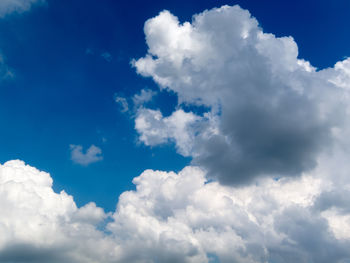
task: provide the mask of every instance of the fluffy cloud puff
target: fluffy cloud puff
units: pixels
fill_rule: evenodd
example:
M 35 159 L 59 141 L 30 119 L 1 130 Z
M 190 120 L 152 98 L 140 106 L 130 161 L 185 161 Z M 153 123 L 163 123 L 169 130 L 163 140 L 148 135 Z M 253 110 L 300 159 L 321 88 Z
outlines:
M 85 153 L 83 151 L 83 147 L 80 145 L 70 145 L 71 155 L 71 160 L 76 163 L 85 166 L 89 165 L 89 164 L 97 162 L 102 160 L 103 159 L 102 154 L 102 150 L 98 147 L 94 145 L 92 145 L 87 149 Z
M 180 24 L 177 18 L 166 10 L 157 16 L 147 21 L 144 28 L 147 44 L 149 48 L 146 56 L 132 62 L 138 73 L 144 76 L 153 78 L 160 88 L 174 91 L 178 96 L 180 103 L 209 107 L 211 111 L 191 119 L 197 119 L 182 135 L 173 136 L 173 127 L 160 124 L 180 113 L 176 110 L 170 117 L 159 119 L 160 114 L 142 109 L 136 118 L 136 128 L 140 135 L 140 140 L 149 145 L 155 145 L 170 140 L 175 142 L 179 153 L 193 157 L 193 163 L 204 167 L 212 178 L 217 178 L 222 184 L 247 184 L 259 176 L 273 175 L 278 176 L 294 176 L 313 169 L 316 165 L 319 154 L 325 149 L 331 147 L 334 141 L 334 130 L 343 128 L 347 113 L 349 82 L 349 60 L 338 62 L 334 68 L 318 71 L 308 62 L 298 58 L 298 48 L 292 37 L 276 37 L 272 34 L 264 33 L 250 13 L 237 6 L 226 6 L 210 10 L 194 16 L 192 23 L 187 22 Z M 153 134 L 163 134 L 162 139 L 154 140 Z M 189 142 L 180 137 L 194 138 Z
M 350 262 L 350 232 L 349 225 L 350 217 L 348 193 L 350 189 L 349 180 L 342 180 L 342 174 L 335 172 L 330 178 L 328 169 L 332 166 L 320 166 L 312 173 L 299 177 L 276 180 L 268 178 L 261 179 L 257 184 L 238 188 L 223 186 L 217 182 L 207 182 L 204 171 L 197 167 L 186 167 L 179 173 L 148 170 L 132 181 L 136 184 L 136 190 L 125 192 L 120 196 L 116 211 L 112 214 L 107 214 L 92 202 L 78 209 L 72 197 L 64 192 L 56 193 L 52 190 L 52 179 L 49 174 L 42 172 L 19 161 L 11 161 L 0 166 L 0 262 L 67 262 L 78 263 L 107 262 L 137 263 L 174 262 L 203 263 L 210 262 L 212 257 L 218 258 L 220 262 L 259 263 L 272 262 L 281 263 L 310 262 L 325 263 L 332 262 L 339 263 Z M 346 165 L 336 160 L 334 165 Z M 333 181 L 335 175 L 338 179 Z
M 95 223 L 103 221 L 106 215 L 101 208 L 97 208 L 95 204 L 91 203 L 79 209 L 75 204 L 72 197 L 63 191 L 58 194 L 52 190 L 52 179 L 49 174 L 42 172 L 19 161 L 11 161 L 0 166 L 0 205 L 1 209 L 0 224 L 0 262 L 98 262 L 101 258 L 101 262 L 108 262 L 105 255 L 100 253 L 108 246 L 108 242 L 102 234 L 96 230 Z M 95 253 L 96 248 L 102 250 Z
M 150 146 L 159 144 L 167 142 L 171 138 L 178 142 L 178 151 L 184 155 L 189 155 L 191 148 L 186 147 L 191 145 L 194 138 L 189 131 L 191 127 L 199 118 L 195 115 L 191 113 L 187 113 L 182 110 L 178 110 L 168 117 L 163 117 L 162 113 L 158 110 L 153 110 L 141 108 L 138 111 L 137 117 L 135 121 L 135 127 L 141 134 L 139 139 L 146 145 Z
M 139 94 L 135 94 L 133 97 L 133 103 L 135 107 L 139 107 L 146 103 L 151 101 L 156 94 L 156 92 L 149 89 L 142 89 Z
M 1 0 L 0 3 L 0 17 L 4 17 L 6 15 L 14 12 L 21 13 L 29 10 L 33 4 L 38 3 L 42 3 L 45 1 L 43 0 Z

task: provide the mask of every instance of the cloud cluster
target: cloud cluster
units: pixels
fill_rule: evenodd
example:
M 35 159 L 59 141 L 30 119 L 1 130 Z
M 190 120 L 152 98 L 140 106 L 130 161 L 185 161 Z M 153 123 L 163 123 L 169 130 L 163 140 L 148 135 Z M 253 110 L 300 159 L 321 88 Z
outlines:
M 102 151 L 98 146 L 92 145 L 87 149 L 85 153 L 83 151 L 83 147 L 80 145 L 72 145 L 74 144 L 70 145 L 71 155 L 71 160 L 76 163 L 85 166 L 89 165 L 89 164 L 97 162 L 103 160 Z
M 342 175 L 336 172 L 331 176 L 338 176 L 337 184 L 328 176 L 331 166 L 319 166 L 316 172 L 299 177 L 276 180 L 269 178 L 260 179 L 258 184 L 238 188 L 223 186 L 217 182 L 207 182 L 204 171 L 197 167 L 186 167 L 179 173 L 147 170 L 133 180 L 137 190 L 125 192 L 120 196 L 116 211 L 112 214 L 106 213 L 92 202 L 78 209 L 72 197 L 64 192 L 56 193 L 52 190 L 52 178 L 47 174 L 25 164 L 21 161 L 11 161 L 0 166 L 0 262 L 68 262 L 75 263 L 110 262 L 133 263 L 168 262 L 203 263 L 210 262 L 214 255 L 222 263 L 263 263 L 267 262 L 288 263 L 302 262 L 327 263 L 342 263 L 350 261 L 350 217 L 349 200 L 350 183 L 341 179 Z M 330 160 L 336 165 L 347 165 L 337 160 Z
M 29 10 L 33 4 L 39 3 L 43 3 L 45 1 L 43 0 L 1 0 L 0 3 L 0 18 L 12 13 L 16 12 L 17 13 L 22 13 Z
M 176 137 L 170 132 L 173 128 L 166 125 L 158 125 L 179 114 L 179 110 L 175 111 L 172 116 L 159 119 L 162 113 L 143 109 L 139 113 L 136 120 L 136 128 L 140 135 L 140 140 L 151 146 L 172 140 L 181 154 L 192 156 L 194 164 L 205 167 L 209 175 L 225 184 L 246 184 L 261 176 L 295 176 L 313 169 L 316 165 L 319 154 L 334 143 L 333 130 L 343 128 L 349 89 L 349 59 L 338 63 L 334 68 L 318 71 L 308 62 L 298 58 L 298 46 L 291 37 L 276 37 L 272 34 L 264 33 L 250 13 L 237 6 L 225 6 L 194 15 L 192 23 L 187 22 L 180 24 L 177 18 L 168 11 L 164 11 L 146 22 L 144 29 L 149 50 L 145 57 L 132 61 L 137 71 L 141 76 L 151 77 L 163 89 L 174 91 L 178 96 L 180 104 L 209 107 L 210 111 L 192 118 L 197 121 Z M 157 133 L 164 136 L 157 141 L 153 138 Z M 189 141 L 181 137 L 193 139 Z M 189 111 L 186 116 L 193 114 Z
M 64 192 L 54 193 L 50 175 L 20 161 L 10 161 L 0 166 L 0 262 L 135 263 L 207 263 L 211 262 L 266 263 L 350 263 L 350 189 L 348 153 L 350 129 L 346 121 L 349 110 L 347 101 L 350 79 L 350 59 L 339 62 L 332 68 L 318 71 L 307 62 L 297 58 L 297 47 L 292 38 L 279 38 L 262 32 L 257 22 L 248 12 L 236 6 L 210 10 L 195 16 L 192 23 L 179 24 L 176 17 L 165 11 L 146 22 L 145 31 L 150 54 L 133 63 L 140 74 L 152 77 L 161 87 L 175 91 L 183 104 L 204 106 L 211 110 L 202 114 L 186 112 L 179 107 L 169 116 L 163 116 L 161 111 L 146 108 L 142 105 L 152 97 L 145 91 L 134 97 L 134 104 L 140 104 L 136 115 L 135 126 L 143 143 L 152 146 L 172 141 L 180 154 L 192 157 L 197 166 L 188 166 L 178 173 L 147 170 L 133 180 L 137 190 L 125 192 L 120 196 L 114 213 L 106 213 L 93 202 L 78 208 L 72 196 Z M 72 144 L 72 160 L 84 165 L 101 159 L 101 149 L 92 145 L 84 154 L 82 146 Z M 127 100 L 116 100 L 123 106 Z M 218 177 L 219 181 L 207 179 Z

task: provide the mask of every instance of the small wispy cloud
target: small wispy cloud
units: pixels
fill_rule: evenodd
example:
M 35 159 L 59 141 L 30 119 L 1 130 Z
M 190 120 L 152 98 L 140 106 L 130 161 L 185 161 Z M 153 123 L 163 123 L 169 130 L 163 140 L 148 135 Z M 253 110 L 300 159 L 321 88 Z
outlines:
M 123 112 L 123 113 L 128 111 L 129 109 L 129 105 L 126 99 L 126 98 L 120 96 L 116 96 L 115 98 L 115 102 L 119 104 L 121 107 L 121 112 Z
M 103 52 L 101 55 L 101 57 L 107 61 L 107 62 L 111 62 L 113 58 L 111 54 L 108 52 Z
M 83 148 L 81 145 L 76 145 L 72 144 L 70 145 L 71 155 L 71 160 L 75 163 L 85 166 L 89 165 L 89 164 L 97 162 L 103 160 L 102 151 L 100 148 L 94 145 L 91 145 L 84 153 Z
M 32 5 L 35 4 L 45 3 L 47 1 L 43 0 L 0 0 L 0 18 L 4 17 L 9 14 L 14 13 L 22 13 L 26 11 L 30 10 Z
M 91 48 L 87 48 L 86 47 L 85 54 L 89 55 L 93 55 L 94 53 L 94 52 Z
M 107 51 L 99 49 L 89 47 L 85 49 L 85 54 L 88 55 L 95 56 L 93 55 L 101 56 L 99 57 L 105 60 L 105 61 L 110 62 L 113 60 L 113 57 L 111 53 Z
M 15 75 L 12 69 L 8 67 L 8 66 L 5 62 L 4 56 L 0 53 L 0 80 L 9 79 L 11 79 L 15 77 Z
M 156 92 L 149 89 L 142 89 L 140 93 L 139 94 L 135 94 L 133 98 L 133 102 L 135 107 L 137 107 L 141 106 L 146 103 L 151 101 L 153 97 L 157 94 Z

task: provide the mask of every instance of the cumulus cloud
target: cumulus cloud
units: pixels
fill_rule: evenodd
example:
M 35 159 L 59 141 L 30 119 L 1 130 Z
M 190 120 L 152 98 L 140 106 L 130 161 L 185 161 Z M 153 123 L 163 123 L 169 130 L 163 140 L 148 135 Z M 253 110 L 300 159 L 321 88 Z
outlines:
M 46 2 L 43 0 L 1 0 L 0 3 L 0 17 L 3 17 L 8 14 L 16 12 L 17 13 L 22 13 L 29 10 L 33 4 Z
M 104 262 L 138 263 L 155 262 L 171 262 L 206 263 L 214 255 L 223 263 L 239 262 L 260 263 L 268 262 L 285 263 L 305 262 L 322 263 L 341 263 L 350 261 L 350 230 L 347 226 L 350 214 L 347 210 L 338 211 L 343 205 L 327 194 L 335 190 L 346 191 L 350 188 L 349 180 L 335 183 L 328 173 L 329 166 L 319 166 L 317 171 L 302 176 L 277 180 L 266 178 L 259 180 L 258 184 L 242 187 L 231 187 L 223 186 L 217 182 L 208 182 L 204 171 L 197 167 L 186 167 L 179 173 L 147 170 L 133 180 L 137 190 L 124 192 L 120 197 L 114 214 L 106 213 L 92 202 L 78 209 L 72 197 L 63 191 L 55 193 L 52 188 L 53 181 L 49 174 L 26 165 L 21 161 L 11 161 L 0 166 L 0 205 L 2 209 L 0 219 L 0 262 L 63 262 L 81 263 Z M 327 206 L 319 206 L 320 202 L 326 202 Z
M 140 139 L 145 145 L 152 146 L 170 141 L 176 141 L 178 146 L 179 146 L 178 151 L 184 155 L 188 156 L 190 149 L 186 146 L 191 145 L 194 136 L 192 136 L 188 131 L 196 122 L 198 118 L 197 116 L 191 113 L 187 113 L 180 109 L 168 117 L 163 117 L 162 113 L 158 110 L 145 109 L 141 108 L 138 112 L 135 123 L 135 127 L 137 131 L 141 134 Z
M 101 246 L 94 242 L 99 239 L 102 243 L 107 242 L 93 224 L 106 218 L 106 214 L 101 208 L 97 208 L 93 203 L 79 209 L 74 202 L 72 197 L 64 192 L 56 193 L 52 190 L 52 178 L 46 173 L 24 164 L 22 161 L 11 161 L 0 166 L 0 205 L 1 209 L 0 224 L 0 262 L 94 262 L 98 262 L 99 258 L 93 256 L 96 246 Z M 80 244 L 80 241 L 85 239 L 84 244 Z
M 103 159 L 102 154 L 102 150 L 98 147 L 94 145 L 92 145 L 87 149 L 85 153 L 83 151 L 83 147 L 80 145 L 70 145 L 71 155 L 71 160 L 76 163 L 85 166 L 89 165 L 89 164 L 97 162 L 102 160 Z
M 145 121 L 143 127 L 152 126 L 152 120 L 148 111 L 144 110 L 137 116 L 136 126 L 142 142 L 155 141 L 147 138 L 156 134 L 162 134 L 175 141 L 179 153 L 193 156 L 193 164 L 203 166 L 212 178 L 217 178 L 222 184 L 246 184 L 261 176 L 295 176 L 311 170 L 316 166 L 319 154 L 334 143 L 334 130 L 343 128 L 348 103 L 346 98 L 349 91 L 349 59 L 337 63 L 334 68 L 318 71 L 308 62 L 298 58 L 298 47 L 292 37 L 277 37 L 272 34 L 265 33 L 248 11 L 242 9 L 238 6 L 224 6 L 195 15 L 192 22 L 180 23 L 177 18 L 168 11 L 164 11 L 146 22 L 144 30 L 148 47 L 148 55 L 132 62 L 139 74 L 146 77 L 152 77 L 161 89 L 167 89 L 175 92 L 178 96 L 180 104 L 209 107 L 210 111 L 196 118 L 202 121 L 175 138 L 169 133 L 166 125 L 155 126 L 152 130 L 139 128 L 140 119 Z M 181 136 L 194 138 L 189 142 L 181 139 Z M 164 137 L 157 142 L 163 143 L 168 140 Z M 163 123 L 164 119 L 158 119 L 157 124 Z M 183 146 L 190 150 L 182 151 Z

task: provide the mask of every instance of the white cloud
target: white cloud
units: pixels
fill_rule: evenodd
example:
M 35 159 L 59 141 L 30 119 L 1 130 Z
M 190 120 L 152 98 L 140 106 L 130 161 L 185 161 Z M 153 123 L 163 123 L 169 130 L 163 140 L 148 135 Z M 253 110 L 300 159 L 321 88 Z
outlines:
M 46 2 L 43 0 L 1 0 L 0 3 L 0 17 L 3 17 L 8 14 L 16 12 L 17 13 L 22 13 L 29 10 L 33 4 Z
M 71 160 L 74 162 L 84 166 L 100 161 L 103 159 L 102 154 L 102 150 L 98 147 L 94 145 L 92 145 L 87 149 L 85 153 L 83 151 L 83 147 L 80 145 L 70 145 L 71 153 Z
M 115 102 L 119 104 L 121 107 L 121 112 L 123 112 L 123 113 L 128 111 L 129 109 L 129 105 L 126 99 L 126 98 L 120 96 L 116 96 L 115 98 Z
M 140 93 L 133 96 L 133 103 L 135 107 L 139 107 L 144 105 L 146 103 L 151 101 L 156 94 L 156 92 L 149 89 L 142 89 Z
M 193 24 L 179 25 L 175 17 L 166 11 L 147 23 L 145 29 L 151 55 L 134 62 L 140 74 L 152 76 L 160 85 L 176 91 L 183 102 L 208 106 L 212 110 L 200 116 L 179 108 L 169 116 L 165 116 L 158 110 L 138 108 L 135 127 L 140 134 L 140 140 L 149 146 L 174 141 L 180 154 L 192 156 L 203 167 L 188 166 L 178 173 L 147 170 L 133 180 L 137 190 L 124 192 L 119 199 L 114 214 L 106 213 L 92 202 L 78 209 L 72 196 L 64 192 L 55 193 L 52 188 L 52 179 L 48 173 L 42 172 L 19 161 L 10 161 L 0 166 L 0 262 L 141 263 L 207 263 L 213 254 L 223 263 L 334 263 L 350 263 L 350 199 L 349 194 L 350 188 L 348 152 L 349 124 L 342 121 L 348 116 L 349 60 L 341 61 L 333 68 L 317 71 L 307 62 L 297 59 L 297 46 L 291 38 L 276 38 L 272 35 L 264 34 L 247 12 L 237 7 L 225 7 L 205 12 L 195 17 Z M 231 169 L 239 173 L 238 161 L 253 166 L 254 184 L 228 186 L 215 181 L 207 181 L 207 177 L 217 176 L 223 182 L 234 179 L 224 173 Z M 71 145 L 72 160 L 84 165 L 101 159 L 101 150 L 93 145 L 84 153 L 81 145 Z M 277 173 L 278 178 L 254 176 L 260 169 Z M 288 177 L 288 173 L 294 166 L 300 176 Z M 250 174 L 241 167 L 243 181 Z M 318 144 L 328 148 L 321 152 Z
M 161 112 L 158 110 L 154 110 L 142 108 L 138 110 L 137 116 L 135 122 L 135 129 L 141 134 L 139 138 L 145 145 L 152 146 L 170 141 L 175 141 L 178 147 L 178 151 L 187 157 L 190 153 L 191 148 L 189 148 L 193 141 L 194 137 L 188 130 L 192 130 L 199 118 L 192 113 L 187 113 L 180 109 L 168 117 L 163 117 Z
M 204 167 L 210 176 L 225 184 L 245 184 L 251 182 L 260 176 L 297 176 L 316 167 L 318 155 L 334 143 L 334 130 L 344 130 L 348 104 L 347 100 L 350 84 L 349 64 L 350 59 L 338 62 L 334 68 L 318 71 L 308 62 L 298 58 L 298 47 L 292 37 L 276 37 L 272 34 L 264 33 L 250 13 L 237 6 L 225 6 L 195 15 L 192 22 L 180 24 L 177 17 L 166 11 L 147 21 L 144 28 L 148 50 L 145 57 L 132 61 L 139 74 L 153 78 L 160 88 L 174 91 L 178 96 L 180 103 L 210 107 L 210 111 L 195 118 L 201 121 L 196 126 L 186 130 L 176 138 L 168 133 L 168 127 L 164 125 L 153 127 L 150 115 L 146 118 L 140 113 L 136 121 L 144 120 L 144 127 L 151 126 L 153 130 L 137 128 L 142 142 L 153 141 L 152 145 L 157 144 L 154 135 L 163 134 L 157 143 L 164 143 L 169 139 L 174 140 L 181 154 L 190 154 L 193 158 L 193 163 Z M 194 139 L 182 141 L 181 136 Z M 164 123 L 164 119 L 160 117 L 158 124 Z M 184 146 L 187 150 L 181 151 Z M 162 116 L 158 111 L 157 116 Z
M 52 190 L 52 179 L 49 174 L 42 172 L 19 161 L 12 161 L 0 166 L 0 205 L 1 209 L 0 224 L 0 262 L 90 262 L 102 260 L 107 256 L 100 254 L 96 255 L 95 248 L 99 249 L 108 243 L 96 229 L 94 225 L 97 221 L 102 221 L 107 217 L 103 210 L 91 203 L 79 209 L 74 202 L 72 197 L 63 191 L 58 194 Z M 94 242 L 99 239 L 99 243 Z M 84 244 L 79 243 L 83 240 Z
M 327 155 L 328 162 L 318 166 L 317 171 L 294 178 L 285 178 L 278 180 L 267 178 L 259 180 L 258 184 L 242 187 L 231 187 L 223 186 L 216 182 L 207 182 L 204 171 L 195 167 L 187 167 L 179 173 L 148 170 L 132 181 L 136 184 L 136 190 L 125 192 L 120 196 L 116 211 L 113 215 L 107 214 L 92 202 L 78 209 L 72 197 L 64 192 L 56 193 L 52 190 L 52 179 L 49 174 L 42 172 L 19 161 L 11 161 L 0 166 L 0 206 L 2 210 L 0 218 L 0 262 L 57 262 L 90 263 L 95 262 L 156 263 L 174 262 L 207 263 L 210 255 L 216 255 L 222 263 L 263 263 L 267 262 L 286 263 L 304 262 L 323 263 L 343 263 L 350 259 L 350 234 L 347 224 L 350 213 L 349 209 L 341 212 L 342 205 L 327 197 L 328 193 L 346 191 L 350 189 L 349 179 L 340 182 L 328 174 L 329 162 L 335 162 L 340 165 L 338 161 Z M 109 217 L 107 225 L 101 229 L 102 223 Z M 342 163 L 342 168 L 349 168 L 347 163 Z M 329 205 L 320 206 L 320 202 Z

